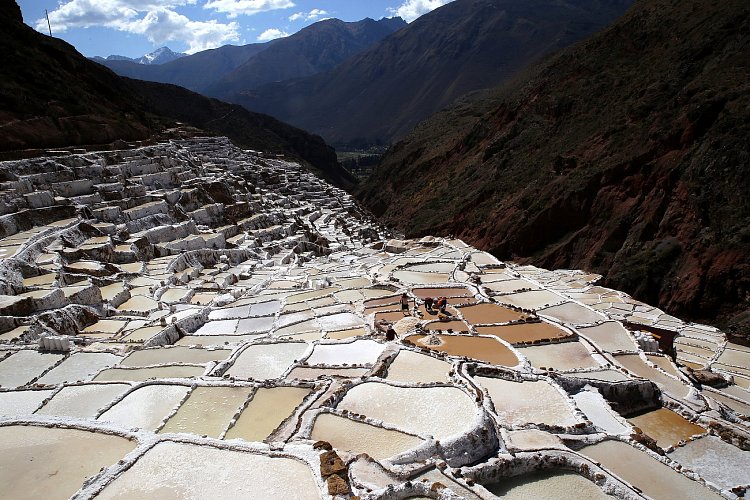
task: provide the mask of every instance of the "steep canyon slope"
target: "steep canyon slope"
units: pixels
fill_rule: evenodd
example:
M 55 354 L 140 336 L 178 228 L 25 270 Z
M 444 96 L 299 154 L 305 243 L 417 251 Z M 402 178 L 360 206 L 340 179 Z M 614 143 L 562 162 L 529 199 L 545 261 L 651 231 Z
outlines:
M 464 102 L 427 120 L 390 151 L 358 196 L 378 215 L 412 235 L 432 233 L 455 234 L 499 256 L 546 266 L 584 268 L 604 274 L 608 285 L 623 289 L 644 300 L 657 303 L 674 314 L 737 326 L 750 322 L 750 125 L 750 9 L 747 1 L 639 0 L 620 21 L 599 34 L 564 51 L 482 99 Z

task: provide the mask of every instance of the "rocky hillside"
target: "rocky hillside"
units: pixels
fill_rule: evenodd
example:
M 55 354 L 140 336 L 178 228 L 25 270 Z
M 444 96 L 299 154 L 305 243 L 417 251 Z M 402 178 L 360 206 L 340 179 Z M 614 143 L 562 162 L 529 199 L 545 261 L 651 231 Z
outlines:
M 455 234 L 500 256 L 547 266 L 584 268 L 604 274 L 607 284 L 687 317 L 737 325 L 750 323 L 750 112 L 750 4 L 743 0 L 708 2 L 696 0 L 640 0 L 612 27 L 537 66 L 511 84 L 478 101 L 466 102 L 429 119 L 391 150 L 359 196 L 378 216 L 414 235 L 438 232 Z
M 102 145 L 118 140 L 143 140 L 174 126 L 175 120 L 212 132 L 228 136 L 238 144 L 250 148 L 281 153 L 305 162 L 325 177 L 341 186 L 349 187 L 356 181 L 337 163 L 335 152 L 319 138 L 267 116 L 249 112 L 241 107 L 206 98 L 178 87 L 123 79 L 100 65 L 85 58 L 67 43 L 38 33 L 23 23 L 20 11 L 12 0 L 0 0 L 4 28 L 0 33 L 0 52 L 3 56 L 3 77 L 0 81 L 0 151 L 7 151 L 80 145 Z
M 220 95 L 224 99 L 241 104 L 252 110 L 266 113 L 320 135 L 331 144 L 359 148 L 377 144 L 388 144 L 409 132 L 417 123 L 448 105 L 467 92 L 495 86 L 507 80 L 531 62 L 589 35 L 607 25 L 622 14 L 630 4 L 631 0 L 456 0 L 423 16 L 372 47 L 330 71 L 307 78 L 270 84 L 252 92 Z

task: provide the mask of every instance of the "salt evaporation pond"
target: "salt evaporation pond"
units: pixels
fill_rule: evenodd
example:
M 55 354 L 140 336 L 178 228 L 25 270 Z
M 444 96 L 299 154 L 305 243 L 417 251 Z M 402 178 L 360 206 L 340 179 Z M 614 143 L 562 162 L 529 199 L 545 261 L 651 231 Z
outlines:
M 595 326 L 578 329 L 580 333 L 588 338 L 602 349 L 609 352 L 624 351 L 637 351 L 638 347 L 625 328 L 618 322 L 605 322 Z
M 136 447 L 136 442 L 121 437 L 73 429 L 53 428 L 15 425 L 0 427 L 0 482 L 3 486 L 3 497 L 17 499 L 64 498 L 72 496 L 82 485 L 86 479 L 98 473 L 100 469 L 113 465 Z
M 629 427 L 623 424 L 619 419 L 619 415 L 611 409 L 606 401 L 601 395 L 592 391 L 584 390 L 572 396 L 577 406 L 595 425 L 610 434 L 620 434 L 629 431 Z
M 425 272 L 402 270 L 393 272 L 393 277 L 403 283 L 410 284 L 426 284 L 447 283 L 450 277 L 449 274 L 433 272 Z
M 42 402 L 52 394 L 53 390 L 27 390 L 23 391 L 0 392 L 0 408 L 3 416 L 14 416 L 31 415 L 40 406 Z
M 0 362 L 0 386 L 7 388 L 11 388 L 25 385 L 61 360 L 63 356 L 56 354 L 42 354 L 35 350 L 22 350 L 16 352 L 9 357 Z M 0 354 L 4 353 L 0 350 Z
M 84 353 L 74 354 L 52 369 L 39 379 L 38 383 L 49 384 L 59 384 L 65 382 L 85 381 L 90 379 L 100 370 L 106 367 L 116 365 L 123 357 L 107 353 Z
M 127 428 L 138 427 L 144 429 L 155 431 L 169 414 L 185 397 L 188 393 L 190 388 L 185 386 L 155 384 L 139 388 L 128 394 L 119 402 L 99 416 L 98 420 L 114 423 Z
M 158 378 L 191 378 L 201 376 L 206 369 L 202 366 L 178 365 L 158 366 L 144 368 L 137 368 L 133 369 L 117 368 L 106 369 L 100 372 L 94 379 L 96 381 L 143 381 Z
M 285 343 L 263 344 L 251 345 L 243 350 L 226 373 L 234 377 L 245 379 L 254 379 L 261 380 L 278 378 L 288 369 L 290 365 L 301 358 L 308 348 L 308 344 L 303 342 L 289 342 Z
M 153 365 L 181 363 L 192 364 L 203 364 L 212 361 L 222 361 L 228 357 L 231 351 L 222 349 L 198 349 L 185 347 L 158 348 L 138 350 L 133 352 L 126 357 L 119 365 L 123 367 L 140 367 Z
M 321 413 L 316 418 L 310 439 L 327 441 L 338 450 L 343 450 L 353 453 L 366 453 L 376 460 L 382 460 L 399 454 L 419 446 L 424 441 L 416 436 L 376 426 L 327 413 Z
M 182 499 L 187 498 L 282 498 L 292 500 L 311 500 L 319 498 L 319 491 L 308 466 L 297 460 L 283 457 L 275 458 L 263 455 L 174 442 L 161 442 L 149 450 L 130 468 L 119 476 L 98 495 L 96 499 L 134 498 Z
M 449 379 L 449 373 L 453 368 L 451 364 L 441 360 L 425 355 L 402 349 L 388 367 L 388 370 L 386 379 L 406 383 L 422 383 L 439 382 L 446 383 Z
M 516 306 L 525 309 L 531 309 L 535 310 L 545 306 L 562 302 L 563 298 L 559 295 L 553 292 L 544 290 L 532 291 L 516 293 L 508 295 L 496 296 L 495 299 L 499 302 Z
M 252 391 L 252 388 L 244 387 L 196 387 L 190 394 L 188 398 L 160 430 L 161 433 L 176 432 L 184 432 L 218 438 L 228 426 L 230 421 L 243 405 Z
M 750 485 L 750 452 L 742 450 L 726 442 L 715 436 L 706 436 L 688 443 L 669 453 L 669 457 L 686 467 L 698 473 L 707 480 L 724 489 L 730 489 L 737 486 Z
M 538 313 L 550 316 L 564 323 L 579 324 L 592 323 L 604 320 L 604 316 L 588 308 L 573 302 L 567 302 L 548 308 L 539 310 Z
M 692 423 L 673 411 L 665 408 L 659 408 L 659 409 L 646 412 L 636 416 L 632 416 L 628 418 L 629 422 L 657 441 L 657 445 L 663 448 L 675 445 L 685 440 L 694 435 L 706 434 L 706 430 L 698 425 Z
M 516 382 L 492 377 L 474 376 L 475 380 L 488 391 L 500 421 L 507 425 L 517 425 L 529 422 L 534 423 L 560 426 L 564 427 L 574 425 L 580 421 L 573 414 L 571 405 L 567 399 L 552 385 L 544 381 L 530 381 Z
M 446 287 L 432 288 L 426 287 L 428 288 L 416 288 L 412 289 L 412 293 L 417 297 L 421 299 L 429 297 L 435 298 L 441 296 L 448 298 L 455 297 L 470 297 L 473 295 L 466 287 Z M 394 297 L 395 301 L 398 301 L 398 296 Z
M 258 335 L 186 335 L 177 341 L 175 345 L 184 346 L 199 346 L 203 347 L 210 346 L 224 346 L 226 345 L 233 346 L 258 338 Z
M 399 387 L 377 382 L 366 382 L 350 389 L 336 408 L 344 409 L 383 421 L 410 433 L 421 435 L 431 435 L 436 439 L 444 439 L 453 435 L 468 432 L 475 424 L 477 409 L 474 400 L 461 390 L 455 387 Z
M 326 344 L 319 344 L 314 348 L 312 353 L 306 362 L 311 365 L 341 365 L 345 364 L 354 365 L 360 365 L 373 364 L 378 358 L 384 349 L 386 345 L 369 339 L 361 339 L 353 342 L 346 343 Z
M 436 345 L 426 343 L 426 335 L 417 334 L 408 336 L 405 340 L 410 341 L 416 345 L 438 351 L 444 352 L 453 356 L 464 356 L 494 364 L 511 367 L 517 365 L 519 361 L 515 354 L 507 347 L 497 340 L 493 338 L 461 335 L 436 335 L 440 340 L 442 344 Z
M 355 378 L 367 375 L 371 370 L 371 368 L 351 368 L 347 367 L 341 368 L 313 367 L 299 366 L 292 369 L 285 378 L 288 380 L 314 380 L 323 377 L 332 377 Z
M 225 439 L 232 439 L 239 438 L 249 441 L 261 441 L 267 438 L 300 405 L 306 396 L 310 394 L 311 389 L 302 387 L 276 387 L 272 388 L 258 388 L 250 402 L 242 412 L 234 425 L 227 431 Z
M 475 325 L 480 324 L 486 324 L 503 323 L 518 320 L 527 316 L 506 307 L 491 303 L 481 303 L 460 308 L 459 310 L 464 319 L 470 323 Z
M 599 463 L 632 485 L 637 487 L 654 500 L 670 500 L 678 498 L 696 500 L 718 500 L 723 497 L 697 482 L 686 477 L 643 452 L 626 443 L 612 440 L 608 440 L 583 448 L 580 453 Z
M 546 341 L 564 338 L 572 335 L 569 332 L 545 322 L 530 322 L 526 323 L 496 326 L 480 326 L 476 327 L 477 333 L 481 335 L 490 335 L 495 336 L 504 340 L 511 344 L 526 343 L 537 341 Z
M 591 356 L 591 355 L 584 345 L 576 341 L 518 348 L 519 352 L 528 358 L 534 368 L 551 367 L 557 370 L 573 370 L 583 368 L 595 368 L 600 366 Z
M 614 359 L 630 371 L 640 377 L 654 381 L 664 390 L 674 397 L 679 398 L 684 398 L 688 395 L 689 387 L 678 380 L 668 376 L 657 370 L 649 366 L 636 354 L 618 355 Z
M 511 500 L 517 500 L 567 498 L 581 500 L 595 500 L 611 498 L 602 491 L 596 484 L 581 476 L 572 472 L 552 470 L 545 470 L 527 474 L 511 477 L 495 483 L 483 484 L 485 488 L 496 496 Z
M 88 384 L 63 387 L 53 398 L 35 413 L 42 415 L 50 415 L 80 418 L 95 418 L 99 411 L 131 388 L 129 384 Z

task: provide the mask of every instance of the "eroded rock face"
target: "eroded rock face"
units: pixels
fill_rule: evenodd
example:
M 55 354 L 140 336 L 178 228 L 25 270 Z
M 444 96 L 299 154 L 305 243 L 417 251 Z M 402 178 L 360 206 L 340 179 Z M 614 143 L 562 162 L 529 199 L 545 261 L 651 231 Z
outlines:
M 66 471 L 51 482 L 68 496 L 114 496 L 125 488 L 158 492 L 170 478 L 148 472 L 171 453 L 178 454 L 170 471 L 187 493 L 214 490 L 215 470 L 233 478 L 232 487 L 258 498 L 288 497 L 292 489 L 302 498 L 357 496 L 380 500 L 427 496 L 442 499 L 489 497 L 482 484 L 544 469 L 573 471 L 590 486 L 623 499 L 639 498 L 639 492 L 584 455 L 588 446 L 620 444 L 645 461 L 659 457 L 675 481 L 686 480 L 706 499 L 714 493 L 678 470 L 700 470 L 700 478 L 711 480 L 717 470 L 696 468 L 689 452 L 670 462 L 677 446 L 700 447 L 707 431 L 721 437 L 705 443 L 747 449 L 746 376 L 750 353 L 713 327 L 685 322 L 618 291 L 600 286 L 598 275 L 572 270 L 549 270 L 501 261 L 459 240 L 442 238 L 400 239 L 371 219 L 350 196 L 311 175 L 298 165 L 234 147 L 223 137 L 166 142 L 135 150 L 87 153 L 0 164 L 0 249 L 0 427 L 38 425 L 62 437 L 84 431 L 98 442 L 104 433 L 130 439 L 135 455 L 120 453 L 84 483 Z M 31 462 L 41 475 L 54 474 L 57 462 L 69 463 L 77 454 L 49 442 L 44 457 L 0 439 L 0 474 Z M 739 382 L 725 387 L 700 385 L 686 375 L 688 367 Z M 657 424 L 666 415 L 682 426 L 678 442 L 666 442 Z M 639 420 L 640 434 L 622 415 L 656 410 Z M 50 199 L 25 196 L 35 192 L 51 193 L 53 206 L 29 208 Z M 439 307 L 425 308 L 425 298 L 441 298 Z M 45 210 L 45 217 L 29 218 L 30 210 Z M 743 487 L 723 479 L 723 489 Z M 662 343 L 675 358 L 657 352 Z M 435 342 L 416 340 L 432 334 Z

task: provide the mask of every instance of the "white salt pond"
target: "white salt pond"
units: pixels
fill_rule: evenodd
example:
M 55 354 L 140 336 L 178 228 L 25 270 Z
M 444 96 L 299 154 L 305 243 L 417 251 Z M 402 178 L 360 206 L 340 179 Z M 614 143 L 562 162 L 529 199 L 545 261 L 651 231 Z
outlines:
M 669 457 L 686 467 L 698 473 L 707 480 L 724 489 L 730 489 L 734 487 L 750 484 L 750 452 L 742 450 L 726 442 L 715 436 L 706 436 L 676 448 L 673 452 L 669 453 Z
M 252 388 L 244 387 L 195 387 L 188 398 L 160 430 L 161 433 L 176 432 L 184 432 L 218 438 L 228 426 L 230 421 L 243 405 L 252 391 Z
M 184 386 L 156 384 L 142 387 L 128 394 L 120 401 L 101 415 L 97 420 L 111 422 L 127 428 L 136 427 L 149 430 L 156 430 L 167 416 L 185 397 L 189 391 L 189 387 Z
M 243 350 L 226 373 L 231 376 L 243 379 L 254 379 L 261 380 L 278 378 L 297 360 L 301 359 L 308 348 L 308 344 L 303 342 L 287 342 L 285 343 L 261 344 L 250 345 Z
M 568 471 L 545 470 L 527 474 L 511 477 L 495 483 L 483 484 L 485 488 L 493 494 L 504 499 L 513 500 L 546 499 L 560 499 L 595 500 L 611 498 L 607 495 L 595 484 L 582 476 Z
M 26 390 L 22 391 L 18 391 L 0 392 L 0 416 L 12 416 L 31 415 L 40 406 L 42 402 L 52 394 L 53 390 Z
M 450 277 L 449 274 L 433 272 L 424 272 L 404 270 L 400 270 L 395 272 L 394 270 L 393 277 L 406 284 L 428 284 L 447 283 Z
M 531 309 L 535 310 L 546 306 L 562 302 L 563 298 L 559 295 L 550 291 L 544 290 L 532 291 L 516 293 L 509 295 L 496 296 L 494 299 L 500 302 L 512 305 L 525 309 Z
M 56 354 L 40 353 L 35 350 L 21 350 L 16 352 L 9 357 L 0 362 L 0 386 L 4 388 L 12 388 L 22 386 L 28 383 L 33 379 L 60 361 L 64 356 Z
M 561 426 L 571 426 L 578 423 L 570 403 L 555 387 L 544 381 L 531 381 L 517 382 L 496 378 L 476 376 L 475 379 L 483 388 L 487 389 L 500 421 L 507 425 L 517 425 L 529 422 L 534 423 Z
M 320 498 L 320 494 L 309 467 L 298 460 L 287 458 L 274 458 L 263 455 L 174 442 L 161 442 L 146 452 L 135 464 L 106 487 L 96 498 L 101 499 L 126 498 L 195 499 L 232 498 L 282 498 L 292 500 L 311 500 Z
M 609 405 L 599 393 L 592 391 L 584 390 L 572 396 L 577 406 L 586 416 L 595 425 L 610 434 L 620 434 L 631 430 L 619 420 L 619 415 L 610 408 Z
M 537 313 L 550 316 L 564 323 L 577 324 L 592 323 L 604 320 L 604 316 L 588 308 L 573 302 L 565 302 L 565 303 L 544 309 L 540 309 Z
M 259 337 L 259 335 L 186 335 L 177 341 L 174 345 L 183 346 L 223 346 L 227 345 L 232 347 L 241 343 L 255 339 Z
M 90 379 L 100 370 L 106 367 L 116 365 L 123 358 L 109 353 L 92 353 L 80 352 L 72 355 L 41 377 L 38 382 L 45 384 L 59 384 L 66 382 L 86 381 Z
M 664 374 L 661 372 L 649 366 L 636 354 L 618 355 L 614 359 L 630 371 L 640 377 L 651 380 L 659 385 L 662 390 L 664 390 L 674 397 L 679 398 L 683 398 L 687 396 L 689 391 L 689 387 L 677 380 Z
M 403 348 L 389 366 L 386 379 L 407 383 L 421 383 L 440 382 L 445 383 L 450 379 L 448 374 L 453 368 L 452 364 L 445 361 L 404 349 Z
M 366 375 L 370 372 L 371 368 L 336 368 L 299 366 L 292 369 L 286 377 L 287 380 L 314 380 L 320 377 L 332 377 L 357 378 Z
M 609 352 L 622 351 L 638 351 L 638 346 L 624 327 L 618 322 L 605 322 L 596 326 L 578 329 L 580 333 L 592 341 L 599 347 L 604 350 Z
M 352 453 L 366 453 L 376 460 L 382 460 L 402 453 L 418 446 L 424 441 L 419 437 L 393 430 L 386 429 L 327 413 L 322 413 L 317 416 L 309 439 L 328 441 L 334 448 Z
M 670 500 L 678 498 L 696 500 L 720 500 L 721 496 L 701 484 L 686 477 L 641 451 L 626 443 L 612 440 L 607 440 L 584 448 L 579 452 L 600 464 L 632 485 L 637 487 L 654 500 Z
M 233 439 L 238 438 L 250 441 L 261 441 L 267 438 L 297 408 L 311 391 L 310 389 L 301 387 L 276 387 L 272 388 L 258 388 L 248 405 L 242 412 L 234 425 L 227 431 L 225 439 Z
M 352 313 L 342 313 L 340 314 L 336 314 L 320 317 L 318 319 L 318 323 L 323 330 L 338 330 L 350 328 L 359 327 L 363 325 L 363 321 L 361 317 Z
M 16 499 L 65 498 L 72 496 L 82 485 L 86 479 L 98 473 L 100 469 L 114 464 L 135 448 L 137 443 L 121 437 L 72 429 L 39 427 L 38 426 L 0 426 L 0 480 L 4 498 Z
M 467 432 L 474 426 L 478 409 L 473 399 L 460 389 L 453 387 L 398 387 L 376 382 L 366 382 L 350 389 L 337 407 L 381 420 L 413 434 L 431 435 L 436 439 L 444 439 L 453 435 Z
M 56 393 L 53 398 L 35 413 L 42 415 L 50 415 L 79 418 L 95 418 L 100 410 L 129 390 L 131 386 L 127 384 L 87 384 L 83 385 L 66 386 Z
M 573 370 L 581 368 L 595 368 L 600 366 L 592 357 L 587 348 L 580 342 L 574 341 L 527 347 L 519 347 L 518 351 L 528 358 L 534 368 L 554 368 L 557 370 Z
M 352 342 L 329 344 L 319 344 L 315 346 L 311 355 L 306 361 L 310 365 L 341 365 L 345 364 L 354 365 L 362 365 L 373 364 L 384 350 L 385 345 L 370 339 L 360 339 Z

